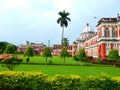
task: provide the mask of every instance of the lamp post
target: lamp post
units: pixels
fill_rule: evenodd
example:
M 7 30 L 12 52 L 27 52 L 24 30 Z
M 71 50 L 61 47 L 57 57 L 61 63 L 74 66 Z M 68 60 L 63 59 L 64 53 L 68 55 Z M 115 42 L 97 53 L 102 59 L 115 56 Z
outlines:
M 50 47 L 50 40 L 48 40 L 48 47 Z

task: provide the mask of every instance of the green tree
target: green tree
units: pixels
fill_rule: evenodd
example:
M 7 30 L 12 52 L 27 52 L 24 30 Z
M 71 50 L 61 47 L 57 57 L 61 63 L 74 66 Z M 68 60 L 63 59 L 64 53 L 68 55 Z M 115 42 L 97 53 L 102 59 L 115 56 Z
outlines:
M 57 23 L 60 24 L 61 28 L 62 26 L 62 33 L 61 44 L 63 47 L 63 43 L 64 31 L 64 27 L 67 27 L 68 25 L 68 21 L 72 21 L 71 20 L 68 16 L 71 14 L 67 12 L 65 12 L 65 10 L 61 11 L 57 14 L 61 16 L 57 19 Z
M 69 57 L 69 53 L 66 48 L 67 47 L 63 47 L 60 53 L 60 55 L 64 60 L 64 64 L 65 66 L 65 61 L 66 57 Z
M 6 47 L 8 43 L 6 42 L 0 42 L 0 54 L 3 54 Z
M 49 47 L 45 47 L 43 51 L 43 56 L 46 57 L 46 66 L 47 64 L 48 57 L 52 57 L 52 55 Z
M 117 61 L 119 57 L 118 52 L 116 49 L 112 49 L 112 51 L 111 49 L 108 56 L 108 60 L 111 61 Z
M 34 52 L 31 46 L 28 46 L 26 49 L 25 53 L 23 54 L 28 57 L 26 59 L 27 63 L 29 63 L 30 57 L 33 57 L 34 56 Z
M 14 45 L 10 44 L 9 43 L 6 47 L 6 50 L 5 48 L 4 53 L 10 54 L 14 54 L 16 51 Z
M 79 61 L 81 61 L 81 67 L 82 65 L 83 62 L 87 62 L 88 58 L 86 55 L 85 50 L 84 48 L 81 48 L 78 55 Z
M 63 46 L 65 46 L 65 47 L 69 45 L 69 41 L 68 38 L 63 38 Z

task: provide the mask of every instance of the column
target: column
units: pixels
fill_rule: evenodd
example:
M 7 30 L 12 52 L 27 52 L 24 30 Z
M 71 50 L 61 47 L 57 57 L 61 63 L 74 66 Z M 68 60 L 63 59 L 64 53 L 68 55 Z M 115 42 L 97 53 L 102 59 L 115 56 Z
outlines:
M 102 59 L 106 59 L 106 45 L 107 44 L 103 43 L 101 45 L 101 57 Z
M 101 35 L 103 38 L 104 34 L 104 27 L 102 27 L 102 35 Z
M 110 32 L 110 37 L 112 37 L 112 27 L 109 28 Z
M 118 26 L 118 38 L 120 35 L 120 26 Z
M 113 45 L 114 44 L 110 43 L 110 50 L 113 49 Z

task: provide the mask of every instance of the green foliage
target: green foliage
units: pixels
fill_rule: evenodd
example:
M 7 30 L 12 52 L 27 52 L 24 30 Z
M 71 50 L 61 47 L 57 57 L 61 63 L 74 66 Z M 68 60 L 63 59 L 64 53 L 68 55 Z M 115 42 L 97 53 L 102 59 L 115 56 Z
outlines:
M 32 57 L 34 56 L 34 54 L 33 50 L 31 46 L 28 46 L 24 54 L 25 56 Z
M 6 42 L 0 42 L 0 54 L 4 54 L 3 53 L 8 43 Z
M 52 57 L 52 55 L 49 47 L 45 47 L 43 51 L 43 56 L 46 57 L 46 63 L 47 65 L 47 61 L 48 57 Z
M 4 53 L 10 54 L 14 54 L 16 51 L 14 45 L 10 44 L 9 43 L 6 47 L 6 50 L 5 48 Z
M 78 54 L 75 54 L 73 57 L 73 58 L 75 61 L 79 61 L 79 57 Z
M 84 48 L 81 48 L 78 55 L 79 59 L 80 62 L 81 60 L 81 64 L 82 66 L 82 62 L 87 62 L 88 58 L 86 55 Z
M 8 71 L 4 71 L 0 72 L 0 88 L 5 87 L 9 87 L 9 89 L 17 90 L 17 88 L 25 90 L 29 89 L 32 90 L 120 90 L 120 77 L 110 77 L 104 73 L 100 76 L 90 76 L 85 79 L 86 80 L 81 80 L 83 79 L 79 76 L 77 75 L 56 75 L 53 77 L 49 77 L 45 74 L 41 72 L 24 72 L 16 71 L 18 72 Z M 82 87 L 85 87 L 84 89 L 80 88 Z M 84 86 L 83 85 L 84 82 Z
M 13 70 L 16 66 L 20 64 L 21 61 L 22 63 L 22 59 L 17 57 L 18 56 L 9 55 L 11 56 L 6 57 L 1 61 L 2 65 L 3 66 L 7 67 L 9 70 Z
M 60 22 L 60 26 L 63 27 L 65 26 L 66 28 L 68 25 L 68 21 L 72 21 L 71 20 L 68 16 L 71 14 L 67 12 L 65 12 L 65 10 L 64 10 L 62 11 L 61 11 L 58 13 L 60 16 L 57 21 L 58 25 Z
M 97 63 L 100 63 L 100 56 L 98 56 L 98 58 L 96 60 Z
M 91 88 L 97 90 L 119 90 L 120 88 L 120 83 L 116 80 L 115 79 L 113 80 L 112 78 L 105 74 L 102 75 L 98 77 L 93 76 L 89 76 L 86 80 L 86 82 L 87 88 Z
M 24 54 L 26 57 L 27 55 L 26 62 L 29 63 L 30 58 L 28 57 L 33 57 L 34 55 L 34 54 L 33 50 L 31 46 L 28 46 Z
M 68 57 L 69 57 L 69 53 L 66 48 L 67 47 L 63 47 L 60 53 L 60 55 L 63 59 L 64 57 L 64 65 L 65 63 L 65 58 Z
M 80 76 L 76 75 L 57 75 L 53 78 L 52 78 L 51 82 L 52 86 L 52 90 L 80 90 L 81 86 L 81 80 Z
M 20 72 L 6 71 L 2 71 L 4 72 L 0 72 L 0 87 L 8 87 L 13 89 L 16 88 L 21 88 L 25 90 L 27 89 L 38 90 L 48 90 L 49 86 L 48 82 L 47 81 L 48 77 L 47 75 L 40 72 Z
M 68 46 L 69 45 L 69 41 L 68 38 L 63 38 L 63 46 Z
M 62 11 L 61 11 L 57 14 L 61 16 L 57 19 L 57 23 L 60 24 L 61 28 L 62 26 L 62 33 L 61 44 L 63 47 L 63 39 L 64 35 L 63 37 L 64 33 L 64 27 L 67 27 L 68 25 L 68 21 L 72 21 L 71 20 L 68 16 L 71 14 L 69 13 L 64 10 Z
M 119 58 L 118 51 L 116 49 L 112 49 L 109 53 L 108 58 L 109 61 L 117 61 Z

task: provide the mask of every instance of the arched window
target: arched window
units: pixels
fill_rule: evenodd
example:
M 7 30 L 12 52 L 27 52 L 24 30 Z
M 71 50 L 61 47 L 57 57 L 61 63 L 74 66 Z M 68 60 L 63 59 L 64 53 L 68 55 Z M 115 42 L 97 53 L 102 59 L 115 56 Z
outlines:
M 109 29 L 107 28 L 105 28 L 105 37 L 109 37 Z
M 116 32 L 115 28 L 112 28 L 112 37 L 116 37 Z

